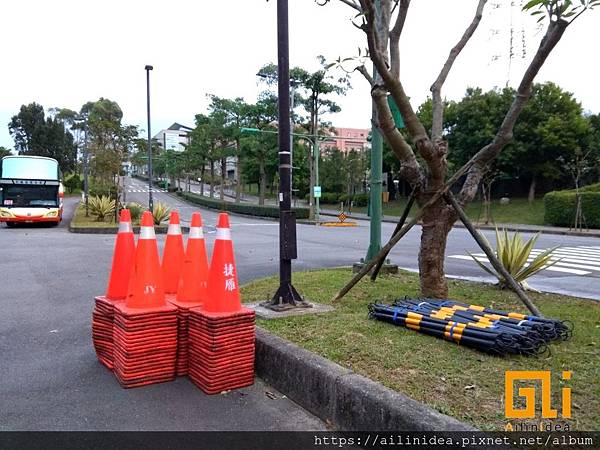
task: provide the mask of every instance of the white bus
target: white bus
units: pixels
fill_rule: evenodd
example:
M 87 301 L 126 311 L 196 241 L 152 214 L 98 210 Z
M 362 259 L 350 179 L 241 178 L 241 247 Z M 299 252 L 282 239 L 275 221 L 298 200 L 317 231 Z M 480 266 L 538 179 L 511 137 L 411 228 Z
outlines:
M 61 179 L 61 173 L 58 163 L 55 159 L 36 156 L 5 156 L 0 162 L 0 222 L 6 222 L 8 227 L 18 223 L 46 222 L 52 225 L 57 225 L 62 220 L 64 191 Z

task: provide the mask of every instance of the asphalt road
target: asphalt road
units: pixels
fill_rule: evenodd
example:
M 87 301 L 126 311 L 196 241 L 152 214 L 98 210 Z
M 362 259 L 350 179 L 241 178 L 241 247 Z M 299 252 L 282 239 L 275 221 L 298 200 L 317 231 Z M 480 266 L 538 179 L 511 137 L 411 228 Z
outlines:
M 600 300 L 600 242 L 599 238 L 544 234 L 539 237 L 534 252 L 560 245 L 557 253 L 561 259 L 556 265 L 531 278 L 529 284 L 538 290 Z M 293 262 L 293 270 L 305 270 L 310 268 L 348 266 L 364 257 L 369 243 L 369 222 L 358 221 L 359 226 L 354 228 L 330 228 L 299 224 L 297 228 L 298 246 L 298 259 Z M 278 222 L 250 217 L 232 215 L 231 220 L 239 272 L 242 282 L 259 277 L 276 274 L 278 270 Z M 493 282 L 493 278 L 489 276 L 469 257 L 467 252 L 484 255 L 466 229 L 454 227 L 449 237 L 445 264 L 446 274 L 450 277 Z M 417 260 L 420 238 L 420 227 L 416 226 L 403 238 L 390 254 L 391 261 L 402 268 L 413 271 L 418 269 Z M 193 211 L 201 210 L 209 237 L 215 226 L 217 212 L 187 204 L 175 196 L 164 192 L 153 192 L 154 200 L 166 203 L 179 211 L 184 221 L 188 221 Z M 147 204 L 148 200 L 147 185 L 136 179 L 127 179 L 127 200 Z M 382 240 L 387 241 L 396 225 L 389 223 L 382 223 Z M 494 231 L 482 231 L 490 242 L 495 242 Z M 523 233 L 527 239 L 531 234 Z
M 97 362 L 91 342 L 91 313 L 94 296 L 105 291 L 114 242 L 114 235 L 69 234 L 66 221 L 57 228 L 23 227 L 10 229 L 0 225 L 0 271 L 2 278 L 0 289 L 0 399 L 0 430 L 314 430 L 326 428 L 323 423 L 259 380 L 253 387 L 234 391 L 225 395 L 205 396 L 185 378 L 169 383 L 128 390 L 121 389 L 112 374 Z M 598 299 L 600 270 L 592 270 L 600 264 L 594 255 L 600 244 L 597 239 L 543 234 L 538 241 L 538 249 L 562 245 L 568 255 L 561 263 L 560 271 L 545 271 L 533 279 L 532 286 L 548 291 L 557 291 Z M 368 222 L 361 222 L 357 228 L 332 228 L 298 225 L 299 259 L 294 262 L 294 270 L 348 265 L 363 257 L 369 238 Z M 278 223 L 274 221 L 231 215 L 231 221 L 240 282 L 278 273 Z M 471 261 L 463 259 L 467 251 L 480 252 L 465 229 L 452 230 L 447 251 L 446 270 L 449 276 L 478 279 L 483 272 Z M 402 267 L 415 271 L 420 229 L 414 228 L 391 253 L 391 260 Z M 156 192 L 154 198 L 179 210 L 185 223 L 197 209 L 164 192 Z M 205 223 L 205 231 L 210 250 L 213 242 L 217 212 L 201 209 Z M 129 192 L 128 200 L 147 204 L 147 192 Z M 145 186 L 137 180 L 128 180 L 130 191 L 143 191 Z M 383 224 L 384 239 L 392 233 L 393 224 Z M 67 212 L 72 209 L 76 199 L 67 199 Z M 159 236 L 159 246 L 163 245 L 165 236 Z M 492 233 L 486 232 L 487 237 L 492 240 Z
M 221 395 L 206 396 L 184 377 L 173 382 L 127 390 L 121 388 L 112 373 L 97 362 L 91 340 L 91 314 L 94 296 L 105 292 L 115 236 L 74 234 L 68 233 L 66 221 L 57 228 L 46 228 L 29 226 L 10 229 L 0 224 L 0 271 L 2 281 L 0 288 L 0 430 L 289 430 L 325 430 L 325 424 L 258 379 L 254 386 Z M 67 199 L 67 211 L 72 210 L 75 199 Z

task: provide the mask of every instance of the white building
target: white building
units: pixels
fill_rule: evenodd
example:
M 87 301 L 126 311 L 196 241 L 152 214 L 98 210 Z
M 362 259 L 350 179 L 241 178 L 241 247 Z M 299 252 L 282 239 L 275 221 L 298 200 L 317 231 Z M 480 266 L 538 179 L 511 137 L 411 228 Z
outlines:
M 161 147 L 166 150 L 172 150 L 178 152 L 183 152 L 190 139 L 189 134 L 193 129 L 175 122 L 171 126 L 166 129 L 162 130 L 155 135 L 153 139 L 158 142 Z

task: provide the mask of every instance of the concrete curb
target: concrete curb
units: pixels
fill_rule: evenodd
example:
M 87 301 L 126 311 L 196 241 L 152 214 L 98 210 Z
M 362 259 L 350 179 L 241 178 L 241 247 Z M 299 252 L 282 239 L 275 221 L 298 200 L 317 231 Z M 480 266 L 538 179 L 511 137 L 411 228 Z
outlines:
M 262 329 L 257 328 L 256 337 L 256 367 L 257 375 L 294 401 L 338 430 L 347 431 L 375 430 L 388 431 L 477 431 L 473 427 L 436 411 L 427 406 L 340 366 L 320 356 L 301 348 Z
M 71 223 L 68 228 L 70 233 L 85 234 L 116 234 L 119 227 L 82 227 L 74 226 L 73 227 Z M 168 227 L 162 226 L 160 227 L 155 227 L 155 234 L 167 234 Z M 135 234 L 139 234 L 139 226 L 132 227 Z M 189 227 L 181 226 L 182 232 L 189 232 Z
M 574 231 L 567 228 L 551 227 L 538 227 L 534 225 L 499 224 L 498 223 L 498 228 L 502 228 L 512 232 L 522 232 L 535 233 L 539 232 L 543 234 L 562 235 L 584 237 L 595 237 L 600 238 L 600 230 L 592 230 L 581 232 Z M 497 228 L 492 225 L 476 225 L 476 228 L 482 230 L 494 230 Z M 353 215 L 351 214 L 346 216 L 350 219 L 356 220 L 369 221 L 368 218 Z M 396 224 L 399 218 L 389 219 L 391 218 L 382 218 L 382 222 L 392 223 Z M 336 218 L 337 214 L 321 211 L 321 216 L 332 216 Z M 462 223 L 458 222 L 453 225 L 454 228 L 466 228 Z

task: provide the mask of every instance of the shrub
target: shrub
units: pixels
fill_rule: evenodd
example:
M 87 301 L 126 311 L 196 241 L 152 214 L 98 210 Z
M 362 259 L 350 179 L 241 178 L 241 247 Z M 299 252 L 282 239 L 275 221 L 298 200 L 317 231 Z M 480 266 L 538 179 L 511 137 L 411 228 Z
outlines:
M 355 194 L 353 198 L 354 206 L 359 207 L 363 207 L 368 205 L 369 198 L 369 194 Z
M 544 219 L 545 223 L 557 226 L 574 226 L 576 207 L 576 193 L 571 190 L 569 191 L 556 191 L 548 193 L 544 196 L 544 206 L 545 210 Z M 600 228 L 600 184 L 583 187 L 580 191 L 581 204 L 583 215 L 585 219 L 585 225 L 590 228 Z
M 92 196 L 102 197 L 103 196 L 114 198 L 118 192 L 118 188 L 116 184 L 112 183 L 92 182 L 89 186 L 89 195 Z
M 279 208 L 275 206 L 263 206 L 252 204 L 227 202 L 209 198 L 196 194 L 185 192 L 178 192 L 177 194 L 186 200 L 192 203 L 209 208 L 236 213 L 264 217 L 268 217 L 279 218 Z M 297 219 L 307 219 L 309 215 L 307 208 L 292 208 L 296 213 Z
M 328 204 L 334 204 L 338 203 L 338 198 L 339 200 L 340 195 L 339 193 L 324 192 L 321 196 L 320 201 L 321 203 Z
M 145 209 L 144 206 L 140 205 L 139 203 L 131 202 L 127 204 L 124 207 L 130 211 L 132 222 L 139 222 L 140 219 L 142 214 Z
M 73 174 L 67 177 L 66 177 L 63 184 L 66 189 L 68 193 L 72 193 L 77 190 L 83 190 L 83 181 L 79 175 L 77 174 Z
M 170 212 L 170 208 L 166 204 L 159 202 L 155 202 L 153 205 L 153 209 L 152 213 L 153 217 L 154 225 L 158 226 L 169 217 Z
M 88 199 L 89 212 L 92 216 L 96 217 L 96 221 L 104 221 L 106 217 L 114 213 L 116 205 L 115 200 L 105 196 L 97 197 L 99 196 L 93 196 Z
M 539 232 L 525 243 L 519 232 L 509 236 L 505 228 L 501 234 L 496 228 L 496 241 L 497 245 L 495 253 L 498 259 L 505 269 L 514 279 L 518 283 L 525 289 L 530 289 L 525 280 L 542 270 L 555 264 L 558 260 L 551 261 L 552 254 L 557 247 L 549 249 L 539 254 L 529 263 L 527 262 L 531 252 L 539 236 Z M 490 274 L 496 277 L 499 281 L 498 285 L 502 288 L 508 287 L 507 280 L 494 269 L 486 266 L 469 252 L 469 254 L 480 267 Z

